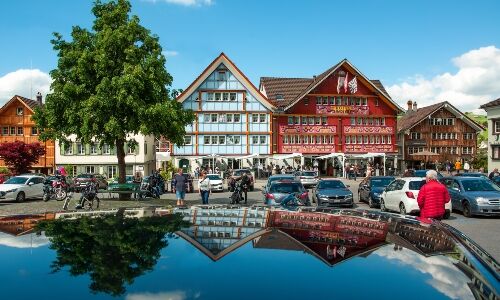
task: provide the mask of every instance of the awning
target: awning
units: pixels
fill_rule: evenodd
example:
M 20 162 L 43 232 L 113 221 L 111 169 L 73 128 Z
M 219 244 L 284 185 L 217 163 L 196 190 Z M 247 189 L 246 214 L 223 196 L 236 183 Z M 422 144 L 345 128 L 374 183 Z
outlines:
M 260 155 L 258 154 L 251 154 L 249 155 L 238 157 L 233 158 L 236 160 L 249 159 L 254 157 L 258 157 Z
M 317 157 L 314 159 L 326 159 L 336 157 L 343 157 L 344 155 L 344 153 L 332 153 L 330 154 L 329 154 Z
M 294 154 L 280 155 L 273 156 L 273 159 L 278 160 L 283 160 L 292 158 L 296 157 L 300 157 L 304 156 L 300 153 L 292 153 Z
M 171 158 L 171 154 L 168 150 L 167 152 L 156 152 L 156 159 L 160 161 L 169 161 Z

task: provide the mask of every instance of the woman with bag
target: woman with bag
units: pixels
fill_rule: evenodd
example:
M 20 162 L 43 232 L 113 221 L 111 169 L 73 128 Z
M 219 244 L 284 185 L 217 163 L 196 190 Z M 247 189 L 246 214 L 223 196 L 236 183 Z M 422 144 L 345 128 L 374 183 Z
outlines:
M 199 193 L 201 197 L 202 201 L 202 204 L 208 204 L 208 202 L 209 196 L 211 192 L 210 187 L 210 180 L 207 176 L 205 172 L 202 172 L 201 175 L 198 185 L 199 187 Z

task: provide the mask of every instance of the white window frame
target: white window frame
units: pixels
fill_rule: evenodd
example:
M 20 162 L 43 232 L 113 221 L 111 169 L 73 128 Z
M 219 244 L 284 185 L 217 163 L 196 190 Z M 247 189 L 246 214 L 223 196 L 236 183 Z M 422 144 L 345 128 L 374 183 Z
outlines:
M 111 149 L 110 145 L 105 143 L 106 144 L 103 144 L 102 150 L 102 154 L 106 155 L 110 155 L 111 153 Z
M 192 145 L 192 136 L 190 135 L 185 135 L 184 137 L 184 141 L 185 145 Z
M 259 114 L 259 121 L 260 123 L 264 123 L 267 122 L 267 115 L 265 114 Z
M 24 114 L 24 108 L 22 107 L 17 107 L 16 110 L 16 115 L 19 116 L 23 116 Z
M 90 154 L 93 155 L 97 155 L 98 153 L 97 149 L 97 145 L 95 143 L 91 143 L 93 144 L 90 144 Z
M 251 137 L 251 144 L 256 145 L 259 143 L 259 136 L 255 135 L 254 135 L 252 136 Z
M 77 147 L 76 145 L 77 149 L 77 155 L 85 155 L 85 145 L 81 143 L 76 143 Z
M 259 144 L 263 145 L 266 144 L 267 144 L 267 136 L 263 135 L 259 136 Z

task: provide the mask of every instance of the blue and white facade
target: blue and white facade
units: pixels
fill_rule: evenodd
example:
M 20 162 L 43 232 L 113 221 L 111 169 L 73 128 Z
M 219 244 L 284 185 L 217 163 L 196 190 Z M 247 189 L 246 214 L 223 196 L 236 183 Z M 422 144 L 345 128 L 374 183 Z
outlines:
M 209 165 L 214 169 L 217 165 L 222 170 L 227 166 L 232 168 L 253 167 L 259 162 L 263 165 L 269 163 L 267 160 L 270 154 L 272 138 L 271 124 L 273 107 L 257 89 L 222 52 L 204 71 L 177 99 L 187 109 L 192 109 L 196 116 L 195 123 L 186 127 L 185 146 L 173 146 L 173 156 L 175 166 L 193 170 L 197 167 Z

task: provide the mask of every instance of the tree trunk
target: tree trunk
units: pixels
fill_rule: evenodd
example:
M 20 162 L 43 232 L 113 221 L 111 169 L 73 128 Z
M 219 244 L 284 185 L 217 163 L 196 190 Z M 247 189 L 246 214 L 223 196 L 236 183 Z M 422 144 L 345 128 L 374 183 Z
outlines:
M 125 177 L 126 179 L 126 171 L 125 156 L 125 152 L 124 147 L 125 141 L 120 139 L 121 140 L 116 140 L 116 153 L 118 161 L 118 183 L 122 184 L 126 182 Z M 122 200 L 126 200 L 130 199 L 131 194 L 124 194 L 120 193 L 119 195 L 119 199 Z

